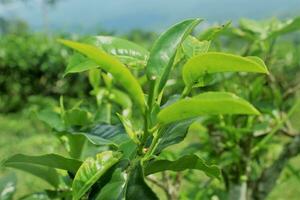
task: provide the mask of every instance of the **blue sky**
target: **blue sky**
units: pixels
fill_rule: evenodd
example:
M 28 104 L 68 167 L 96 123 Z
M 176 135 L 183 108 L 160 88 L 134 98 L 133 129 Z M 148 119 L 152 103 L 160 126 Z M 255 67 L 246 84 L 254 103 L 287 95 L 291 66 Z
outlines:
M 48 8 L 48 21 L 50 30 L 57 30 L 71 32 L 91 32 L 101 28 L 108 30 L 115 30 L 119 32 L 125 32 L 133 28 L 140 28 L 146 30 L 152 30 L 159 31 L 176 22 L 186 18 L 195 17 L 200 17 L 206 19 L 208 23 L 223 22 L 229 20 L 235 21 L 242 17 L 257 19 L 267 18 L 273 16 L 284 17 L 293 16 L 300 12 L 300 0 L 105 0 L 63 0 L 52 8 Z M 0 6 L 0 16 L 18 18 L 22 18 L 26 20 L 34 30 L 43 30 L 43 16 L 41 6 L 41 0 L 28 0 L 30 3 L 25 4 L 21 3 L 15 3 L 4 6 Z

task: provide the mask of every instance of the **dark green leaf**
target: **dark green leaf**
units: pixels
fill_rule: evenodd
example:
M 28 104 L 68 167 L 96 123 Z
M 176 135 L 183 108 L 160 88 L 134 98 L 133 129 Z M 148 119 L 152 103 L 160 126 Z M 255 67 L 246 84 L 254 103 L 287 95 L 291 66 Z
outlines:
M 159 131 L 158 135 L 160 135 L 160 138 L 156 149 L 156 153 L 155 154 L 159 153 L 165 148 L 171 145 L 176 144 L 182 141 L 186 136 L 188 132 L 190 125 L 196 120 L 192 119 L 187 120 L 181 121 L 179 122 L 171 123 L 162 127 Z
M 126 195 L 126 199 L 131 200 L 158 200 L 158 198 L 154 192 L 152 190 L 146 183 L 144 179 L 143 170 L 140 164 L 141 163 L 138 163 L 135 168 L 130 171 L 128 178 L 129 179 L 127 184 Z
M 88 133 L 84 134 L 92 143 L 96 145 L 115 144 L 120 144 L 127 141 L 128 139 L 126 132 L 121 124 L 114 125 L 104 124 L 99 124 L 90 130 Z
M 110 181 L 102 188 L 100 192 L 95 199 L 96 200 L 121 200 L 124 195 L 124 190 L 126 185 L 125 174 L 122 172 L 120 168 L 116 170 L 115 170 Z
M 7 164 L 4 160 L 3 164 L 5 167 L 9 167 L 21 170 L 29 173 L 42 179 L 50 184 L 56 188 L 58 187 L 59 183 L 59 175 L 55 169 L 54 168 L 37 165 L 32 164 L 28 163 L 9 162 Z
M 66 170 L 71 172 L 76 173 L 76 172 L 82 163 L 81 161 L 64 157 L 56 154 L 49 154 L 38 156 L 32 156 L 21 154 L 17 154 L 7 159 L 4 164 L 7 166 L 10 166 L 16 164 L 25 164 L 39 165 L 49 167 Z
M 220 178 L 220 169 L 215 165 L 208 165 L 201 159 L 198 156 L 194 155 L 185 155 L 187 156 L 183 156 L 178 159 L 173 161 L 167 160 L 158 160 L 150 161 L 146 166 L 145 171 L 145 175 L 148 175 L 167 170 L 176 171 L 182 171 L 188 169 L 193 169 L 200 170 L 204 172 L 209 176 L 211 177 Z

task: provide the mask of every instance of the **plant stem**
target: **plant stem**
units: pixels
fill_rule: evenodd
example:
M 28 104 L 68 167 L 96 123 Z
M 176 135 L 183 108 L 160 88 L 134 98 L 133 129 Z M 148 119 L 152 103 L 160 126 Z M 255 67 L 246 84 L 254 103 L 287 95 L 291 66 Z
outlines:
M 185 87 L 182 93 L 180 98 L 182 99 L 189 95 L 190 92 L 192 88 L 191 86 L 185 86 Z

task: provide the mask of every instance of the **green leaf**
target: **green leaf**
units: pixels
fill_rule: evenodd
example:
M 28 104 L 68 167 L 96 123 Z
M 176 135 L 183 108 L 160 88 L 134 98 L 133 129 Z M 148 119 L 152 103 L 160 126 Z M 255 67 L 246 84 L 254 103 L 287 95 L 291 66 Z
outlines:
M 59 184 L 59 175 L 55 169 L 50 167 L 40 166 L 42 165 L 37 165 L 29 163 L 15 162 L 8 162 L 4 161 L 2 164 L 4 165 L 2 166 L 18 169 L 27 172 L 42 179 L 47 182 L 51 185 L 57 188 Z
M 93 88 L 93 89 L 97 89 L 99 88 L 101 79 L 100 80 L 101 76 L 101 70 L 97 69 L 92 69 L 90 70 L 89 71 L 89 77 L 88 75 L 89 81 L 90 83 Z
M 92 60 L 80 54 L 76 53 L 77 54 L 72 55 L 69 60 L 68 63 L 64 76 L 70 73 L 76 73 L 86 71 L 90 69 L 94 69 L 98 67 L 98 64 L 97 64 Z
M 128 136 L 137 144 L 139 144 L 140 143 L 136 133 L 133 128 L 133 126 L 130 120 L 127 118 L 123 116 L 118 114 L 118 116 L 124 127 Z
M 198 37 L 198 39 L 202 41 L 203 40 L 211 41 L 212 40 L 219 36 L 221 34 L 228 29 L 228 28 L 231 24 L 231 22 L 229 21 L 222 25 L 216 26 L 209 28 L 201 33 Z
M 109 151 L 105 151 L 96 155 L 96 158 L 90 158 L 86 159 L 79 169 L 76 174 L 72 185 L 73 195 L 73 200 L 78 200 L 90 189 L 93 184 L 95 184 L 98 179 L 103 175 L 115 164 L 120 160 L 121 156 L 121 154 L 116 152 Z
M 250 114 L 257 115 L 260 113 L 252 105 L 245 100 L 231 93 L 225 92 L 206 92 L 191 98 L 187 98 L 176 102 L 168 106 L 161 110 L 158 114 L 158 121 L 163 124 L 167 124 L 173 122 L 187 119 L 204 115 L 232 114 Z
M 270 21 L 265 21 L 259 22 L 254 20 L 246 19 L 242 19 L 239 21 L 239 25 L 241 29 L 245 31 L 254 33 L 259 35 L 263 38 L 267 38 L 266 37 L 268 33 L 268 29 L 270 24 Z
M 297 96 L 294 102 L 294 105 L 295 109 L 293 113 L 292 113 L 290 117 L 290 121 L 291 125 L 294 130 L 300 130 L 300 125 L 299 121 L 300 115 L 300 98 L 298 97 Z
M 166 82 L 168 78 L 178 48 L 184 39 L 188 36 L 195 26 L 199 24 L 202 21 L 199 19 L 188 19 L 173 26 L 161 35 L 155 43 L 150 53 L 149 59 L 146 67 L 148 80 L 155 81 L 154 98 L 160 93 Z
M 85 42 L 101 48 L 107 52 L 108 53 L 115 56 L 123 63 L 129 66 L 134 67 L 144 67 L 146 63 L 149 53 L 146 49 L 142 47 L 137 44 L 127 40 L 116 37 L 108 36 L 93 36 L 95 37 L 90 37 L 85 40 Z
M 46 192 L 35 192 L 37 193 L 30 194 L 25 196 L 19 199 L 22 200 L 51 200 L 51 199 Z
M 196 120 L 194 119 L 190 119 L 186 120 L 168 124 L 159 129 L 158 135 L 160 135 L 160 138 L 158 144 L 156 148 L 155 153 L 156 154 L 160 153 L 162 150 L 171 145 L 176 144 L 182 141 L 186 136 L 188 132 L 190 125 Z
M 291 20 L 289 20 L 283 24 L 281 24 L 281 26 L 276 30 L 271 32 L 270 36 L 269 36 L 270 38 L 279 36 L 285 34 L 293 32 L 300 30 L 300 17 L 296 17 L 295 19 Z
M 141 110 L 145 112 L 145 100 L 144 95 L 142 89 L 137 80 L 131 73 L 128 68 L 121 63 L 118 59 L 108 54 L 96 47 L 86 44 L 64 40 L 58 40 L 63 44 L 78 51 L 86 56 L 98 64 L 100 68 L 112 74 L 116 81 L 124 87 L 138 105 Z M 68 73 L 68 71 L 65 72 Z
M 16 189 L 17 179 L 15 174 L 10 174 L 5 176 L 4 176 L 0 178 L 0 199 L 3 200 L 12 200 L 14 195 L 16 191 Z
M 117 200 L 122 199 L 123 195 L 124 195 L 124 191 L 126 184 L 125 175 L 121 170 L 119 167 L 117 170 L 115 170 L 110 180 L 100 191 L 100 192 L 95 199 L 96 200 Z
M 66 124 L 66 125 L 75 126 L 82 126 L 90 124 L 92 122 L 91 119 L 91 114 L 85 110 L 84 110 L 77 108 L 73 108 L 73 109 L 66 111 L 64 115 L 64 120 Z
M 68 110 L 66 111 L 63 118 L 64 118 L 66 125 L 75 126 L 82 126 L 87 125 L 91 123 L 91 115 L 88 111 L 77 108 L 72 108 L 74 109 Z
M 196 38 L 192 36 L 188 36 L 184 41 L 182 44 L 182 48 L 185 55 L 189 58 L 193 57 L 194 56 L 198 55 L 202 53 L 206 53 L 208 50 L 210 46 L 210 41 L 200 41 Z
M 64 157 L 56 154 L 47 154 L 39 156 L 32 156 L 21 154 L 17 154 L 5 160 L 5 165 L 8 166 L 15 164 L 25 164 L 39 165 L 49 167 L 66 170 L 72 172 L 72 173 L 76 173 L 76 172 L 82 163 L 81 161 L 69 158 Z
M 126 132 L 121 124 L 114 125 L 104 124 L 99 124 L 92 128 L 89 132 L 85 133 L 83 133 L 89 140 L 91 142 L 96 145 L 108 145 L 112 144 L 114 145 L 118 145 L 128 140 L 128 136 L 127 136 Z
M 57 131 L 63 131 L 65 128 L 63 121 L 61 118 L 60 114 L 48 109 L 44 109 L 46 110 L 41 110 L 41 111 L 37 113 L 37 118 L 45 123 L 52 128 Z
M 158 200 L 158 198 L 154 192 L 152 190 L 146 183 L 144 179 L 143 171 L 142 167 L 140 163 L 138 163 L 130 172 L 128 178 L 129 179 L 127 184 L 126 195 L 126 199 L 131 200 Z
M 208 176 L 216 178 L 220 178 L 220 169 L 215 165 L 207 165 L 204 160 L 200 159 L 198 156 L 194 155 L 185 155 L 176 160 L 173 161 L 169 160 L 155 160 L 151 161 L 146 165 L 145 170 L 145 175 L 148 175 L 163 171 L 169 170 L 174 171 L 182 171 L 188 169 L 194 169 L 203 171 Z
M 67 141 L 67 149 L 71 157 L 76 159 L 80 159 L 83 151 L 86 140 L 86 136 L 77 134 L 72 134 L 67 133 L 63 134 L 63 137 L 66 137 Z
M 222 72 L 248 72 L 265 73 L 269 73 L 267 69 L 262 60 L 256 57 L 246 58 L 248 57 L 243 57 L 225 53 L 211 52 L 207 53 L 204 53 L 194 57 L 189 60 L 183 67 L 183 79 L 186 85 L 190 87 L 194 84 L 200 79 L 207 74 Z
M 127 94 L 119 90 L 115 89 L 111 89 L 110 92 L 110 97 L 109 95 L 110 100 L 120 105 L 121 107 L 122 105 L 122 108 L 127 110 L 127 112 L 130 112 L 132 107 L 132 103 L 130 98 L 129 98 Z

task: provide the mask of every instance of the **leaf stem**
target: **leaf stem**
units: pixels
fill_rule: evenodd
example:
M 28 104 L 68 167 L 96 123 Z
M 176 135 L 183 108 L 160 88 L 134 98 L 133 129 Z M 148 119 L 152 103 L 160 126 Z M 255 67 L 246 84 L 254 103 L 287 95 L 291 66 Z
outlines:
M 180 98 L 182 99 L 189 95 L 190 92 L 192 88 L 189 84 L 189 86 L 185 86 Z

